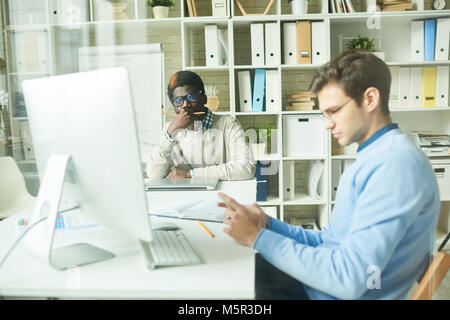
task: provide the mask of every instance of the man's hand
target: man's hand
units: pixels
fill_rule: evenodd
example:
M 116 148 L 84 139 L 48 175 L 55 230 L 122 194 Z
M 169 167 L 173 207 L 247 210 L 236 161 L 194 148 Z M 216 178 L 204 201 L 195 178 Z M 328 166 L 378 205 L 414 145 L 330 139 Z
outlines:
M 244 206 L 240 204 L 233 199 L 224 194 L 219 192 L 219 196 L 224 202 L 217 204 L 222 207 L 226 207 L 225 213 L 228 217 L 223 220 L 223 223 L 228 225 L 230 227 L 224 229 L 224 232 L 241 244 L 251 247 L 253 244 L 260 230 L 265 227 L 265 220 L 266 216 L 259 206 L 255 203 L 248 206 Z
M 191 111 L 185 108 L 181 108 L 181 111 L 177 114 L 176 118 L 172 121 L 167 130 L 168 134 L 173 138 L 176 133 L 175 131 L 185 129 L 192 125 L 194 121 L 193 116 Z
M 187 178 L 191 178 L 190 171 L 188 170 L 177 168 L 173 168 L 169 174 L 168 174 L 167 178 L 174 179 Z

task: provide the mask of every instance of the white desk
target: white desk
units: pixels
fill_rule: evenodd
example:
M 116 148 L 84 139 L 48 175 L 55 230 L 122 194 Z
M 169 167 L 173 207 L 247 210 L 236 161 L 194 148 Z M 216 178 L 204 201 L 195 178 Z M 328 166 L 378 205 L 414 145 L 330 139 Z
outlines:
M 48 297 L 71 298 L 182 299 L 254 299 L 254 250 L 239 245 L 223 232 L 224 224 L 204 222 L 216 237 L 212 238 L 193 220 L 170 220 L 177 223 L 199 255 L 203 263 L 198 265 L 190 266 L 158 268 L 152 271 L 146 268 L 137 241 L 114 231 L 106 229 L 85 233 L 66 235 L 63 240 L 59 239 L 58 245 L 66 244 L 75 241 L 85 241 L 115 253 L 117 257 L 103 262 L 64 271 L 59 271 L 30 257 L 22 242 L 18 245 L 0 270 L 0 297 Z M 222 182 L 219 189 L 233 196 L 239 195 L 241 201 L 248 203 L 254 202 L 256 192 L 255 180 L 242 182 Z M 0 222 L 0 257 L 4 256 L 16 237 L 15 216 Z M 171 197 L 185 197 L 184 191 L 170 192 Z M 196 191 L 195 195 L 203 196 L 202 191 Z M 165 218 L 151 217 L 156 220 L 165 220 Z M 243 194 L 247 194 L 247 199 L 243 199 Z

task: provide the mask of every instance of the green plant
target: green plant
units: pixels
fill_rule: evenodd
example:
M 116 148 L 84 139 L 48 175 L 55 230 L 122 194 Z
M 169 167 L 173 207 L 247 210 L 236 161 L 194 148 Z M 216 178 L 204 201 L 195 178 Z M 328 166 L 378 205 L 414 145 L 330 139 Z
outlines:
M 371 52 L 375 52 L 375 50 L 374 39 L 370 39 L 369 37 L 365 36 L 358 35 L 358 37 L 353 39 L 347 44 L 347 48 L 350 49 L 358 49 L 365 50 Z
M 175 5 L 173 1 L 174 0 L 147 0 L 147 4 L 149 7 L 164 6 L 168 7 L 173 6 Z
M 269 125 L 265 125 L 262 127 L 251 127 L 246 130 L 251 130 L 253 129 L 255 131 L 248 131 L 248 136 L 249 142 L 254 143 L 270 143 L 271 139 L 272 131 L 273 127 Z

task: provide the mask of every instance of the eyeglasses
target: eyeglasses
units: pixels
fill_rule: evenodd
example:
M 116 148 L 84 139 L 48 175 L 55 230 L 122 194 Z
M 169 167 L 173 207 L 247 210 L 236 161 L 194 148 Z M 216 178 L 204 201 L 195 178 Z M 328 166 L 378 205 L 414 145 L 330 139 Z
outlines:
M 328 114 L 321 113 L 320 117 L 323 120 L 335 121 L 334 120 L 333 116 L 334 117 L 338 111 L 339 111 L 352 100 L 354 99 L 352 98 L 351 98 L 348 100 L 343 104 L 335 108 L 334 107 L 332 111 L 328 111 Z
M 182 106 L 183 105 L 185 100 L 186 100 L 191 103 L 193 103 L 197 102 L 199 98 L 200 92 L 196 93 L 190 93 L 185 96 L 181 96 L 175 97 L 172 103 L 174 106 L 178 108 Z

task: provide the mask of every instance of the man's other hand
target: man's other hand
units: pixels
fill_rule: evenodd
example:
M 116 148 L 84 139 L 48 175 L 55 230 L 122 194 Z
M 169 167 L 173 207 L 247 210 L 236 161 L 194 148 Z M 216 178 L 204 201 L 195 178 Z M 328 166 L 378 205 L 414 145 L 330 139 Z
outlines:
M 168 174 L 167 178 L 173 179 L 190 178 L 191 178 L 190 171 L 188 170 L 177 168 L 173 168 L 169 174 Z

